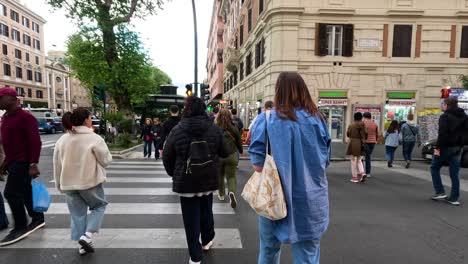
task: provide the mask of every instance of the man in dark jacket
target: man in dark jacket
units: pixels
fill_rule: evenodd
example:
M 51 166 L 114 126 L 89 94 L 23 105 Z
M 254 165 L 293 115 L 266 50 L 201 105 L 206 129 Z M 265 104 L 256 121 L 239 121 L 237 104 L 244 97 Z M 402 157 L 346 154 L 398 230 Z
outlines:
M 153 118 L 153 126 L 154 140 L 155 154 L 155 158 L 157 161 L 160 157 L 160 152 L 159 152 L 161 141 L 162 127 L 159 121 L 159 118 Z
M 169 119 L 165 121 L 162 127 L 161 133 L 161 137 L 159 145 L 159 150 L 161 150 L 162 152 L 167 137 L 170 133 L 173 128 L 180 122 L 179 114 L 179 110 L 178 106 L 174 105 L 171 105 L 169 109 L 170 115 Z
M 242 121 L 237 115 L 237 109 L 233 109 L 231 110 L 233 123 L 235 127 L 237 127 L 241 136 L 242 137 L 244 126 L 243 122 Z
M 468 130 L 468 118 L 463 109 L 459 108 L 457 99 L 451 98 L 445 99 L 443 104 L 444 114 L 442 114 L 439 120 L 439 130 L 436 148 L 434 154 L 431 167 L 431 171 L 433 184 L 436 194 L 432 199 L 435 200 L 444 200 L 453 205 L 460 205 L 459 201 L 460 183 L 459 179 L 460 159 L 461 150 L 464 143 L 463 138 Z M 450 176 L 452 183 L 451 197 L 447 197 L 441 179 L 440 170 L 444 163 L 448 163 L 450 168 Z
M 211 121 L 206 113 L 206 106 L 200 98 L 194 97 L 188 97 L 186 103 L 182 120 L 171 132 L 167 137 L 163 153 L 163 161 L 166 172 L 173 178 L 173 191 L 179 194 L 181 205 L 188 246 L 191 259 L 189 263 L 199 263 L 202 259 L 202 250 L 208 250 L 212 245 L 215 234 L 214 229 L 214 222 L 212 208 L 213 198 L 213 194 L 218 188 L 218 180 L 219 158 L 224 158 L 228 157 L 229 153 L 224 143 L 222 130 Z M 215 172 L 201 175 L 194 175 L 193 170 L 190 174 L 187 167 L 192 146 L 195 141 L 205 143 Z M 200 244 L 200 232 L 202 245 Z

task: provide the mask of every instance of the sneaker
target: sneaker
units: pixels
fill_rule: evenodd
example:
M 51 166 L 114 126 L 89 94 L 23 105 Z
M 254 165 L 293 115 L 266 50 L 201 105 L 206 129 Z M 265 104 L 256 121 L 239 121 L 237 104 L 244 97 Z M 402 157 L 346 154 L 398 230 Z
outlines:
M 371 178 L 371 174 L 366 174 L 366 178 Z
M 359 182 L 358 178 L 354 177 L 350 180 L 352 183 L 359 183 Z
M 220 201 L 224 201 L 225 200 L 225 196 L 223 195 L 218 194 L 218 198 Z
M 210 250 L 210 249 L 213 245 L 213 241 L 214 240 L 210 241 L 207 245 L 203 246 L 202 247 L 203 250 L 206 251 Z
M 78 251 L 80 256 L 83 256 L 87 254 L 86 250 L 80 245 L 79 247 L 79 251 Z
M 234 193 L 232 192 L 230 192 L 229 195 L 231 207 L 234 209 L 237 207 L 237 201 Z
M 407 162 L 405 168 L 408 169 L 410 168 L 410 164 L 411 163 Z
M 366 174 L 362 174 L 360 180 L 360 182 L 365 182 L 366 181 L 367 175 Z
M 201 260 L 200 262 L 195 262 L 191 260 L 191 257 L 189 260 L 189 264 L 201 264 Z
M 448 196 L 444 193 L 439 193 L 441 194 L 437 194 L 430 199 L 437 201 L 441 200 L 445 200 L 447 197 Z
M 451 198 L 447 198 L 446 201 L 451 204 L 456 206 L 460 206 L 460 202 L 457 200 Z
M 2 240 L 0 242 L 0 246 L 5 246 L 13 244 L 27 237 L 30 233 L 30 232 L 27 228 L 23 228 L 21 229 L 15 229 L 11 230 L 9 234 Z
M 84 235 L 82 236 L 81 236 L 79 241 L 78 242 L 83 248 L 87 253 L 94 253 L 95 250 L 94 249 L 93 243 L 91 238 L 90 238 L 85 235 Z
M 392 163 L 389 162 L 388 164 L 388 168 L 392 168 L 393 167 Z
M 44 227 L 45 226 L 45 222 L 44 219 L 40 219 L 38 220 L 34 220 L 28 225 L 27 229 L 29 230 L 29 234 L 30 234 L 39 229 Z

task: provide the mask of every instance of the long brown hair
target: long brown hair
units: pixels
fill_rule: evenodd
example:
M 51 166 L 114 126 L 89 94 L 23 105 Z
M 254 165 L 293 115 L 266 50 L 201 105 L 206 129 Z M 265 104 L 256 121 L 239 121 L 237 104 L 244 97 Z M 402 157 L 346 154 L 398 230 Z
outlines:
M 318 112 L 318 109 L 315 103 L 313 102 L 306 84 L 304 80 L 298 72 L 282 72 L 279 76 L 276 83 L 274 104 L 278 115 L 281 119 L 288 119 L 293 121 L 297 121 L 297 117 L 295 113 L 295 109 L 304 110 L 315 116 Z
M 231 112 L 227 109 L 221 109 L 218 115 L 216 123 L 217 123 L 217 125 L 223 129 L 227 130 L 231 125 L 232 127 L 232 117 Z
M 399 126 L 398 121 L 394 120 L 392 120 L 387 130 L 388 133 L 399 133 Z

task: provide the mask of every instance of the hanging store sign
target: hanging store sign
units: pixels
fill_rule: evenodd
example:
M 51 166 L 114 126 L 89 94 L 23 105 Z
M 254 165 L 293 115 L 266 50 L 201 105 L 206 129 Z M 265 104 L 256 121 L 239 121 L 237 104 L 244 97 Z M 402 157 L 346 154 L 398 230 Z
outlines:
M 346 99 L 320 99 L 319 101 L 319 105 L 322 106 L 347 106 L 348 104 L 348 100 Z
M 371 113 L 372 119 L 377 125 L 378 126 L 380 127 L 382 114 L 382 107 L 377 105 L 356 105 L 354 106 L 354 110 L 355 114 L 357 112 L 363 113 L 363 114 L 367 112 Z
M 389 101 L 388 99 L 388 104 L 386 105 L 393 106 L 401 106 L 405 107 L 414 106 L 416 105 L 416 100 L 394 100 L 390 99 Z
M 319 98 L 347 98 L 347 92 L 345 91 L 319 91 Z

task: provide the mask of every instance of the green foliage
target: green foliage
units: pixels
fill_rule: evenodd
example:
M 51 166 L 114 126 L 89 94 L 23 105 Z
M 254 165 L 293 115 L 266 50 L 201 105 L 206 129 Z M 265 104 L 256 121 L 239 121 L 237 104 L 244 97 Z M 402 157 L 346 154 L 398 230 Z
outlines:
M 124 115 L 120 112 L 115 112 L 117 113 L 107 113 L 104 115 L 104 119 L 108 122 L 115 126 L 115 125 L 119 125 L 124 119 Z
M 152 77 L 155 82 L 155 86 L 157 90 L 162 85 L 168 85 L 172 84 L 172 80 L 169 76 L 168 74 L 156 67 L 153 67 L 152 72 Z M 155 93 L 158 93 L 158 91 L 155 91 Z
M 119 135 L 118 134 L 117 140 L 117 144 L 122 147 L 125 148 L 131 147 L 132 143 L 131 137 L 129 133 L 124 133 Z
M 123 131 L 123 133 L 130 133 L 132 132 L 133 122 L 132 120 L 125 119 L 120 122 L 119 127 L 120 131 Z
M 468 74 L 466 75 L 462 75 L 460 76 L 460 80 L 462 84 L 463 88 L 467 89 L 468 91 Z

